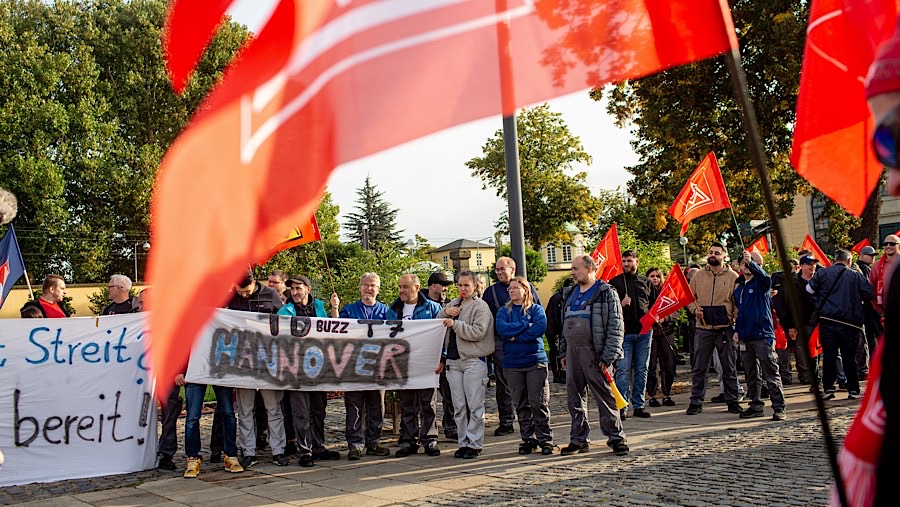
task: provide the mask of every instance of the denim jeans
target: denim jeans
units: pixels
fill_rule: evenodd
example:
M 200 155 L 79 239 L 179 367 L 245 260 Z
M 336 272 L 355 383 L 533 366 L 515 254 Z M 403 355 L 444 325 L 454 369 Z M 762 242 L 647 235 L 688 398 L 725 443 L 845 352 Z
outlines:
M 624 357 L 615 363 L 615 380 L 617 387 L 624 398 L 630 401 L 631 406 L 635 409 L 644 407 L 645 400 L 644 396 L 648 373 L 652 336 L 652 332 L 645 334 L 625 334 L 623 342 Z M 631 379 L 632 369 L 634 374 L 633 385 Z
M 199 457 L 201 445 L 199 421 L 202 410 L 203 402 L 207 386 L 203 384 L 187 383 L 185 387 L 185 403 L 187 411 L 185 425 L 185 454 L 189 457 Z M 233 387 L 212 386 L 216 397 L 217 409 L 223 419 L 223 450 L 226 456 L 237 457 L 236 440 L 236 421 L 233 403 Z

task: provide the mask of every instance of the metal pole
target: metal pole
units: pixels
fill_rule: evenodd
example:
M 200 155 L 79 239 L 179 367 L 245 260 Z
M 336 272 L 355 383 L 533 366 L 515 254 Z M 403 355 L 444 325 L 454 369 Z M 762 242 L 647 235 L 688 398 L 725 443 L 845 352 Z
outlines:
M 133 244 L 134 260 L 134 282 L 137 283 L 138 279 L 138 261 L 137 257 L 138 253 L 137 246 L 138 248 L 138 243 Z
M 755 115 L 755 110 L 751 101 L 739 50 L 735 48 L 725 54 L 725 62 L 730 74 L 737 100 L 742 112 L 742 120 L 747 137 L 751 157 L 759 177 L 765 204 L 771 226 L 780 263 L 784 273 L 791 273 L 787 246 L 778 219 L 768 174 L 767 161 Z M 837 459 L 837 449 L 825 409 L 823 395 L 816 381 L 812 385 L 826 449 L 834 477 L 839 500 L 842 506 L 848 506 L 846 494 Z M 784 287 L 794 322 L 802 322 L 799 309 L 799 296 L 797 287 L 792 283 L 784 283 Z M 808 347 L 808 336 L 806 332 L 806 326 L 798 325 L 798 340 Z M 807 352 L 802 360 L 806 361 L 808 371 L 814 371 L 812 360 Z

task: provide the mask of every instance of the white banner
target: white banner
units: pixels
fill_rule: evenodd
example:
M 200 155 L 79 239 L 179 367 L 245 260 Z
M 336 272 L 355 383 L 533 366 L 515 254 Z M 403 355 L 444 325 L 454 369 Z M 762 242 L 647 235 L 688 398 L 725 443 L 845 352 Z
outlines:
M 226 310 L 219 310 L 205 329 L 193 350 L 186 378 L 190 382 L 249 388 L 339 391 L 389 389 L 411 389 L 437 387 L 439 378 L 435 371 L 439 364 L 445 331 L 441 320 L 372 321 L 278 316 Z
M 124 473 L 155 467 L 157 444 L 157 419 L 144 352 L 143 318 L 139 313 L 98 318 L 46 319 L 0 319 L 0 449 L 5 455 L 5 462 L 0 469 L 0 486 Z

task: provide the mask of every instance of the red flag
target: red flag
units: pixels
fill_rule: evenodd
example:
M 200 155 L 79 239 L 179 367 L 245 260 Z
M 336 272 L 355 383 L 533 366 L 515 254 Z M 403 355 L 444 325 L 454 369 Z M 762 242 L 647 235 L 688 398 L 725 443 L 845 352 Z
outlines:
M 695 301 L 695 297 L 690 289 L 683 271 L 676 262 L 672 267 L 669 274 L 660 289 L 659 297 L 649 311 L 640 319 L 642 325 L 641 334 L 646 334 L 651 330 L 653 323 L 666 317 Z
M 293 228 L 289 234 L 280 242 L 274 248 L 261 262 L 256 263 L 261 266 L 267 262 L 277 253 L 286 249 L 291 248 L 315 241 L 322 240 L 315 216 L 313 216 L 309 222 L 304 225 Z
M 685 236 L 690 220 L 712 212 L 731 207 L 726 188 L 717 162 L 714 153 L 710 152 L 694 171 L 668 211 L 676 220 L 682 224 L 680 235 Z
M 766 236 L 762 236 L 750 245 L 747 250 L 750 252 L 757 251 L 761 255 L 765 255 L 770 252 L 769 247 L 768 241 Z
M 869 242 L 868 238 L 864 238 L 864 239 L 855 244 L 851 249 L 851 251 L 859 255 L 861 250 L 865 247 L 867 246 L 871 246 L 870 242 Z
M 571 0 L 564 2 L 537 2 L 533 0 L 384 2 L 375 0 L 328 2 L 316 0 L 280 0 L 266 24 L 244 50 L 165 156 L 158 175 L 152 209 L 153 248 L 148 268 L 149 280 L 158 289 L 150 294 L 153 367 L 163 385 L 167 385 L 190 352 L 190 340 L 198 333 L 242 269 L 266 255 L 291 227 L 311 216 L 333 167 L 455 125 L 602 84 L 634 78 L 738 48 L 726 0 Z M 181 90 L 231 1 L 174 0 L 171 4 L 163 44 L 174 86 Z M 201 189 L 222 205 L 197 206 L 194 194 Z
M 622 259 L 616 225 L 614 222 L 607 232 L 591 254 L 591 256 L 599 266 L 596 272 L 596 279 L 607 282 L 622 272 Z
M 800 248 L 810 251 L 813 256 L 819 261 L 820 265 L 827 267 L 831 266 L 832 264 L 817 243 L 813 240 L 809 234 L 807 234 Z
M 776 312 L 773 308 L 772 313 L 774 327 L 775 339 L 775 350 L 786 350 L 788 345 L 787 341 L 787 337 L 784 330 L 781 325 Z
M 822 348 L 819 336 L 819 326 L 816 326 L 813 330 L 809 338 L 808 343 L 808 350 L 811 358 L 815 358 L 822 353 Z
M 817 0 L 812 2 L 801 74 L 791 158 L 792 165 L 799 174 L 827 196 L 856 216 L 861 216 L 869 196 L 879 181 L 883 168 L 874 155 L 870 144 L 874 127 L 865 96 L 864 81 L 879 44 L 894 32 L 897 9 L 895 0 Z

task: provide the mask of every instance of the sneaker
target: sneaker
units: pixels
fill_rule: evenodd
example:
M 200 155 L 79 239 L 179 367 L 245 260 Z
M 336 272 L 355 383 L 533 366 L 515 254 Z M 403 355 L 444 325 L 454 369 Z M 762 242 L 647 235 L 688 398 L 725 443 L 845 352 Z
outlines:
M 257 463 L 257 457 L 254 455 L 246 455 L 239 460 L 240 465 L 245 469 L 248 469 Z
M 462 457 L 464 459 L 473 459 L 481 455 L 481 449 L 467 448 L 466 449 L 466 450 Z
M 752 418 L 759 417 L 763 416 L 763 410 L 752 407 L 749 407 L 743 411 L 739 412 L 739 418 Z
M 625 408 L 620 409 L 620 418 L 623 423 L 626 419 L 627 420 L 628 415 L 627 411 L 627 407 Z
M 849 390 L 848 393 L 847 399 L 851 400 L 860 398 L 861 394 L 862 393 L 858 390 Z
M 226 454 L 224 457 L 224 467 L 225 471 L 232 473 L 239 473 L 244 471 L 244 469 L 239 461 L 236 457 L 231 457 Z
M 276 465 L 279 466 L 286 466 L 288 465 L 290 461 L 286 454 L 278 454 L 273 456 L 273 460 Z
M 574 454 L 587 452 L 589 449 L 589 443 L 578 444 L 574 443 L 571 443 L 561 449 L 560 454 L 565 456 Z
M 537 443 L 531 440 L 527 440 L 520 444 L 518 452 L 520 455 L 524 455 L 532 453 L 537 447 Z
M 470 451 L 470 448 L 466 447 L 461 447 L 454 453 L 454 457 L 457 458 L 464 458 L 466 453 Z
M 298 459 L 298 465 L 302 467 L 314 467 L 315 461 L 311 455 L 301 455 Z
M 696 415 L 702 412 L 703 408 L 703 406 L 698 404 L 691 403 L 688 408 L 686 412 L 686 415 Z
M 438 441 L 430 441 L 424 446 L 424 450 L 427 455 L 432 457 L 441 455 L 441 451 L 437 442 Z
M 382 446 L 378 445 L 373 445 L 375 446 L 370 446 L 366 448 L 366 455 L 383 457 L 386 456 L 390 456 L 390 450 Z
M 725 398 L 724 393 L 718 395 L 711 398 L 709 402 L 716 403 L 723 403 L 725 402 Z
M 215 452 L 212 452 L 210 456 L 210 463 L 221 463 L 222 461 L 222 453 L 219 451 Z
M 158 463 L 157 468 L 161 470 L 173 471 L 177 469 L 177 467 L 173 461 L 172 457 L 166 456 L 161 456 Z
M 672 398 L 667 396 L 665 397 L 664 397 L 662 401 L 662 405 L 667 406 L 675 406 L 676 404 Z
M 642 418 L 650 418 L 651 414 L 643 409 L 644 408 L 636 408 L 633 413 L 634 418 L 635 417 Z
M 494 431 L 494 436 L 501 436 L 514 433 L 514 427 L 511 425 L 501 425 Z
M 541 454 L 544 455 L 552 455 L 554 451 L 554 447 L 556 447 L 549 443 L 543 443 L 545 444 L 541 444 Z
M 733 413 L 742 413 L 742 409 L 741 405 L 737 402 L 736 401 L 734 402 L 729 402 L 727 406 L 728 408 L 727 407 L 728 412 Z
M 629 449 L 624 440 L 617 440 L 611 444 L 611 448 L 616 456 L 624 456 L 629 453 Z
M 785 420 L 786 418 L 786 414 L 784 409 L 782 408 L 776 408 L 773 413 L 772 420 L 777 421 Z
M 341 460 L 341 455 L 338 451 L 324 450 L 318 452 L 314 452 L 312 456 L 314 460 L 320 461 L 327 460 Z
M 833 390 L 824 391 L 823 400 L 830 400 L 835 398 L 835 391 Z
M 183 473 L 183 477 L 188 478 L 196 478 L 200 472 L 200 468 L 201 460 L 199 457 L 187 458 L 187 466 L 185 472 Z
M 355 448 L 351 448 L 349 452 L 348 453 L 348 460 L 352 461 L 356 461 L 361 459 L 362 455 L 362 450 L 360 449 Z
M 649 400 L 648 405 L 648 406 L 653 407 L 660 407 L 661 405 L 660 401 L 656 398 L 654 397 Z
M 400 448 L 395 452 L 395 457 L 406 457 L 418 453 L 418 445 L 413 444 L 405 442 L 400 444 Z

